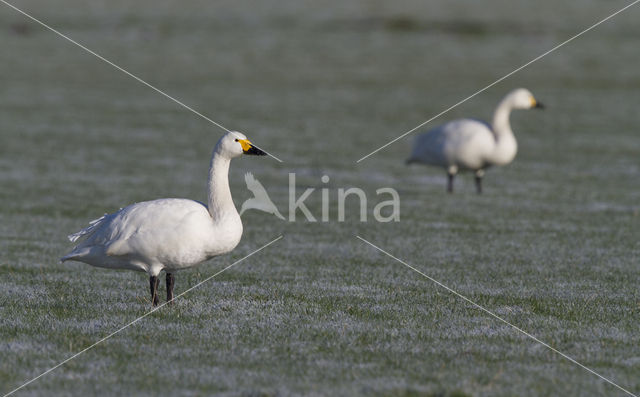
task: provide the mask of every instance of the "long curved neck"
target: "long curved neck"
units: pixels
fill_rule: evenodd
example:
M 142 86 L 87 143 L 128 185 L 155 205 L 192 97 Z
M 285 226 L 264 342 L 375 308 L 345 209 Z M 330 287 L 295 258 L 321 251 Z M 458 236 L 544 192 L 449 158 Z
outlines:
M 230 159 L 219 154 L 216 147 L 212 155 L 210 165 L 208 183 L 208 209 L 210 214 L 214 220 L 220 219 L 223 214 L 227 214 L 230 211 L 237 212 L 232 199 L 229 184 L 228 175 L 230 163 Z
M 495 148 L 491 156 L 490 160 L 493 164 L 500 165 L 507 164 L 512 161 L 516 154 L 517 150 L 517 143 L 510 124 L 509 118 L 512 108 L 513 108 L 509 97 L 508 96 L 500 102 L 494 113 L 492 125 L 493 132 L 495 136 L 496 144 Z
M 497 139 L 502 135 L 507 134 L 513 134 L 511 128 L 509 119 L 512 108 L 511 104 L 508 97 L 500 102 L 494 113 L 493 118 L 492 127 Z

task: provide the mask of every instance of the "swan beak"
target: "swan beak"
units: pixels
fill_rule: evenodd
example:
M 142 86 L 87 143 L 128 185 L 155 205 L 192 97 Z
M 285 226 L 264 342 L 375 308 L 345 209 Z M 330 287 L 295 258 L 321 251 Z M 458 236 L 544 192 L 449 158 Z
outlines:
M 531 106 L 532 108 L 543 109 L 545 108 L 544 104 L 538 101 L 534 98 L 532 96 L 531 101 Z
M 243 151 L 244 154 L 253 155 L 263 156 L 267 154 L 266 153 L 252 144 L 248 139 L 238 139 L 237 141 L 241 144 Z

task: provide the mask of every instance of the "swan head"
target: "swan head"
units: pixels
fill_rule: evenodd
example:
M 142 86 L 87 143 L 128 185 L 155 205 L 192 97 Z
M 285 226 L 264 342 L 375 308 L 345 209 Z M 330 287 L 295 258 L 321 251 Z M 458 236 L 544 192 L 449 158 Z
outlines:
M 216 146 L 216 151 L 229 157 L 230 158 L 234 158 L 243 154 L 264 156 L 266 153 L 257 147 L 253 145 L 245 135 L 237 131 L 229 131 L 221 138 Z
M 514 109 L 529 109 L 536 108 L 541 109 L 545 107 L 541 102 L 537 101 L 531 92 L 527 89 L 523 88 L 520 88 L 513 91 L 507 95 L 507 98 L 511 104 Z

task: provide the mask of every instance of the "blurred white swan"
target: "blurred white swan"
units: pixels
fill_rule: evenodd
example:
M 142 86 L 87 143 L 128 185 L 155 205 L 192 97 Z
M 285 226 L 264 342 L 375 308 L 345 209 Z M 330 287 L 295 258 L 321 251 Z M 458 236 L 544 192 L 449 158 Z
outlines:
M 62 262 L 69 260 L 79 261 L 95 266 L 116 269 L 127 269 L 147 272 L 150 277 L 151 302 L 154 306 L 158 304 L 158 276 L 161 271 L 166 271 L 167 301 L 172 301 L 174 280 L 173 272 L 194 266 L 208 259 L 231 251 L 239 243 L 243 229 L 240 217 L 232 200 L 228 179 L 230 160 L 243 154 L 264 155 L 263 151 L 252 145 L 244 135 L 238 132 L 227 132 L 217 143 L 211 156 L 208 184 L 208 204 L 188 199 L 167 198 L 133 204 L 91 222 L 87 228 L 69 236 L 72 242 L 85 238 L 70 253 L 61 258 Z
M 252 173 L 245 173 L 245 180 L 247 188 L 253 193 L 254 197 L 246 200 L 241 206 L 240 215 L 242 215 L 247 209 L 255 209 L 272 214 L 283 220 L 285 219 L 270 198 L 262 184 L 254 177 Z
M 514 109 L 520 109 L 543 108 L 542 103 L 538 102 L 529 90 L 520 88 L 512 91 L 503 98 L 494 112 L 492 124 L 473 119 L 462 119 L 449 122 L 436 128 L 416 137 L 412 153 L 406 164 L 418 163 L 446 168 L 448 175 L 447 191 L 452 193 L 454 176 L 461 170 L 472 170 L 475 174 L 475 179 L 478 194 L 482 192 L 482 178 L 487 167 L 494 165 L 499 166 L 509 164 L 514 158 L 517 151 L 517 143 L 509 122 L 510 113 Z

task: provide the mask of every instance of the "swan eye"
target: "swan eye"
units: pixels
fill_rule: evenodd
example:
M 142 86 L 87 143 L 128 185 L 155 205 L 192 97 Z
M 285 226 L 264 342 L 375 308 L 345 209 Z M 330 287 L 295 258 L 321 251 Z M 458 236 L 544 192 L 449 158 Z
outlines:
M 239 140 L 240 139 L 235 139 L 235 142 L 238 142 Z

